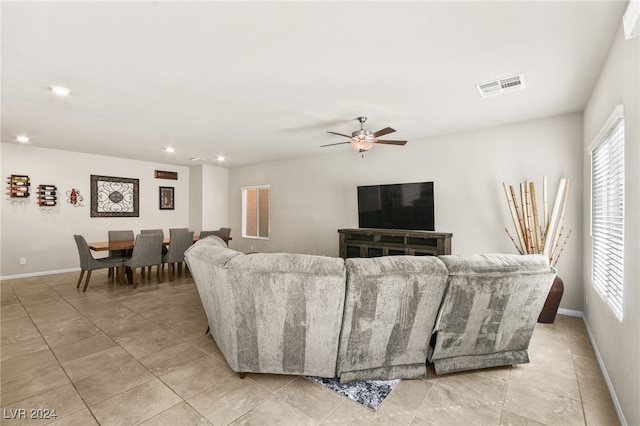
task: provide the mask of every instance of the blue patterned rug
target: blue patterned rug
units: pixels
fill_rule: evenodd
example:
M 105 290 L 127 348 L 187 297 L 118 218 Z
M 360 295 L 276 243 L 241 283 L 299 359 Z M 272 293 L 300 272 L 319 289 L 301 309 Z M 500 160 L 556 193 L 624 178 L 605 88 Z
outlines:
M 377 409 L 400 381 L 399 379 L 386 381 L 372 381 L 354 382 L 343 384 L 340 383 L 338 378 L 327 379 L 313 376 L 308 376 L 309 379 L 326 387 L 364 406 L 373 410 Z

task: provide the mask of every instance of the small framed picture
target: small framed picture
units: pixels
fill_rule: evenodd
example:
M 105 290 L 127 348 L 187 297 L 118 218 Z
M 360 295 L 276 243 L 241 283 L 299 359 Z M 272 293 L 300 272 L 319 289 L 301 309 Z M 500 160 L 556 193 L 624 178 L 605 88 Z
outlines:
M 159 210 L 174 210 L 175 207 L 174 202 L 174 187 L 165 187 L 161 186 L 159 189 Z

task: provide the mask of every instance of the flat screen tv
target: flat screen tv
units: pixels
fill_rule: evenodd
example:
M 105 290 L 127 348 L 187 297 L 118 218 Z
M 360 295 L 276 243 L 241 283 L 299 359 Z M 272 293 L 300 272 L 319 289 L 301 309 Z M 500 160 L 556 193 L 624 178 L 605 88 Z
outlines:
M 435 231 L 434 214 L 434 187 L 433 182 L 423 182 L 419 183 L 408 183 L 362 186 L 358 186 L 358 204 L 359 228 L 403 229 L 410 230 L 426 230 Z

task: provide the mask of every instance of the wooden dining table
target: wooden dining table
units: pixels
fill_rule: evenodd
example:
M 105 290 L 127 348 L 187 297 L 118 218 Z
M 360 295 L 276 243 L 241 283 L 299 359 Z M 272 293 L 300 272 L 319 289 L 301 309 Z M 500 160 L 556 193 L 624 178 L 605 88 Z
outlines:
M 89 242 L 88 245 L 91 250 L 96 251 L 115 251 L 122 250 L 133 249 L 135 242 L 134 240 L 125 240 L 123 241 L 113 241 L 111 242 L 107 241 Z M 170 238 L 165 236 L 163 243 L 165 246 L 170 244 Z M 224 240 L 227 244 L 233 238 L 229 237 L 218 237 Z M 199 240 L 199 236 L 194 234 L 193 241 L 194 243 Z
M 121 241 L 108 241 L 88 242 L 89 249 L 97 252 L 126 250 L 133 249 L 135 244 L 135 240 L 125 240 Z M 125 273 L 130 283 L 132 280 L 131 271 L 127 269 L 124 274 L 121 274 L 120 282 L 124 282 Z M 170 238 L 166 236 L 163 240 L 163 245 L 166 246 L 170 244 Z M 228 242 L 233 238 L 229 237 L 220 237 L 228 246 Z M 194 243 L 199 240 L 199 235 L 194 235 L 193 240 Z M 181 269 L 181 264 L 179 268 Z

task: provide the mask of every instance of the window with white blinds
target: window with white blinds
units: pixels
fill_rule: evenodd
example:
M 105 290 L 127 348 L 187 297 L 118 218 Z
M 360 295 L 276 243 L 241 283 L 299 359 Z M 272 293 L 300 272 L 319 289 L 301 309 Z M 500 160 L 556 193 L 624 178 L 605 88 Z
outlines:
M 592 277 L 594 286 L 597 291 L 607 302 L 618 318 L 622 321 L 624 301 L 623 286 L 624 266 L 624 122 L 622 106 L 618 106 L 594 141 L 591 147 L 591 175 L 592 201 L 591 224 L 592 246 Z

